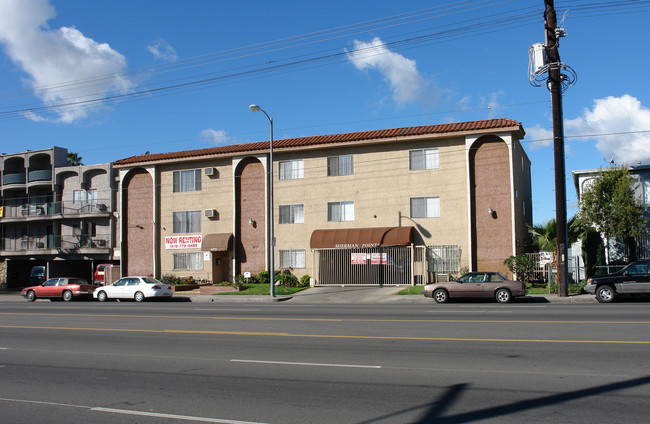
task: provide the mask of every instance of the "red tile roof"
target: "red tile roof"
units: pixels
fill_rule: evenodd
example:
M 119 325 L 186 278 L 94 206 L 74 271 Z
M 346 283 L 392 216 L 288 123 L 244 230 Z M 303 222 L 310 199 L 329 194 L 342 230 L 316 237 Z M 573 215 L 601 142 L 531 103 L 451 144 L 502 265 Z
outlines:
M 312 136 L 297 138 L 274 140 L 273 145 L 274 150 L 277 150 L 363 141 L 389 139 L 438 134 L 447 134 L 467 132 L 474 132 L 497 129 L 509 129 L 523 132 L 520 122 L 503 118 L 433 125 L 375 130 L 337 134 Z M 128 157 L 114 162 L 114 166 L 126 166 L 135 164 L 156 163 L 166 161 L 201 158 L 211 156 L 229 155 L 248 152 L 269 150 L 269 141 L 250 143 L 164 153 L 148 154 Z

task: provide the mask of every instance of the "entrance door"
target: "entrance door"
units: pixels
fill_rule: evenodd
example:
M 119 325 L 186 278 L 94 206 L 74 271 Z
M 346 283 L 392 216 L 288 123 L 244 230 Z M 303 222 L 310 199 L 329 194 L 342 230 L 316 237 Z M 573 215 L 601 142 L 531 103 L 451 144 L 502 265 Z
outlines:
M 219 283 L 224 281 L 228 281 L 229 277 L 228 273 L 229 267 L 229 256 L 228 252 L 211 252 L 212 256 L 212 279 L 213 283 Z

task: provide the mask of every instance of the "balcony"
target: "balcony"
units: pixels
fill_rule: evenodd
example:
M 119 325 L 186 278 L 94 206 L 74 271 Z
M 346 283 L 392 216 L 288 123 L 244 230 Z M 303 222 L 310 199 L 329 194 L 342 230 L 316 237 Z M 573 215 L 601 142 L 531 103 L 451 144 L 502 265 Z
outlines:
M 54 216 L 60 216 L 67 217 L 72 216 L 76 217 L 80 215 L 89 215 L 109 217 L 110 213 L 108 206 L 108 200 L 97 200 L 97 202 L 88 202 L 76 203 L 68 201 L 64 202 L 52 202 L 32 204 L 12 205 L 5 205 L 3 209 L 3 220 L 9 220 L 14 219 L 19 220 L 23 218 L 29 218 L 29 220 L 50 219 Z
M 14 238 L 2 238 L 0 252 L 5 256 L 31 254 L 50 254 L 61 251 L 77 252 L 84 251 L 87 253 L 106 253 L 110 248 L 110 238 L 109 234 L 90 236 L 91 235 L 71 236 L 55 236 L 53 234 L 40 236 L 29 236 Z
M 24 172 L 18 173 L 9 173 L 5 172 L 3 176 L 3 185 L 24 184 L 26 183 L 26 177 Z
M 29 182 L 45 181 L 50 182 L 52 181 L 52 170 L 48 169 L 46 170 L 37 170 L 29 171 Z

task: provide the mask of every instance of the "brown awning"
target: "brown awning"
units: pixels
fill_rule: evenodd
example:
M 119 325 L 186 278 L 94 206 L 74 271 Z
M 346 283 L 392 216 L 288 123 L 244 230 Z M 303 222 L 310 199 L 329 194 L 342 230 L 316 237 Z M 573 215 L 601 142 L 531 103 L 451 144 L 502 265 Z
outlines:
M 404 227 L 392 227 L 347 229 L 316 230 L 311 234 L 310 245 L 310 249 L 331 248 L 349 249 L 354 248 L 372 248 L 382 246 L 407 246 L 413 244 L 413 235 L 414 227 L 410 226 Z
M 231 251 L 233 243 L 233 235 L 230 233 L 215 233 L 205 235 L 202 240 L 202 251 Z

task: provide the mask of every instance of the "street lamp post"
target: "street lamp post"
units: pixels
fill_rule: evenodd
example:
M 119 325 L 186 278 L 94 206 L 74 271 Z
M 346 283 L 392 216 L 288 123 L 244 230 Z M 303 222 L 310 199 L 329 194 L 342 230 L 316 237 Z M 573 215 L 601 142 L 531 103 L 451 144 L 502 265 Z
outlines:
M 270 288 L 270 296 L 275 298 L 274 287 L 275 282 L 274 275 L 274 249 L 275 245 L 274 232 L 274 214 L 273 191 L 273 133 L 274 135 L 273 126 L 273 118 L 265 111 L 256 104 L 253 104 L 248 107 L 253 112 L 261 111 L 268 118 L 270 125 L 270 136 L 269 159 L 269 168 L 270 170 L 269 174 L 270 178 L 269 195 L 270 217 L 269 229 L 270 247 L 270 264 L 269 268 Z

